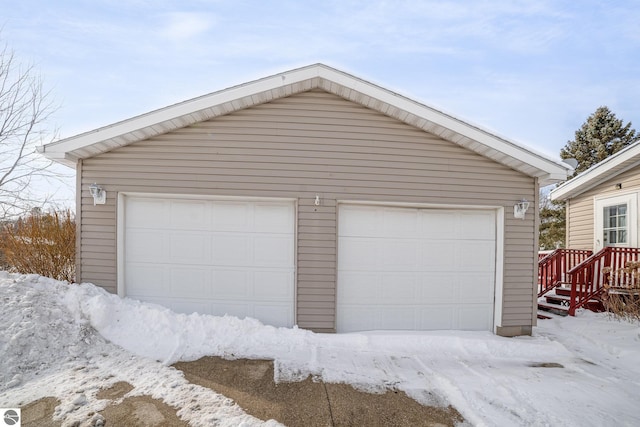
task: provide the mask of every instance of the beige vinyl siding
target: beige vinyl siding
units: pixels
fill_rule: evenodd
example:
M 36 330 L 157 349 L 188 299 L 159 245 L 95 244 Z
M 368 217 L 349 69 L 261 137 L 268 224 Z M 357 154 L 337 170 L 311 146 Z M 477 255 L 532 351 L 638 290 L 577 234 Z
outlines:
M 640 191 L 640 170 L 634 168 L 600 184 L 599 185 L 572 199 L 567 202 L 567 247 L 577 249 L 586 249 L 593 250 L 594 246 L 594 228 L 595 198 L 611 196 L 633 192 Z M 616 184 L 622 184 L 622 189 L 616 188 Z
M 112 292 L 116 291 L 116 194 L 122 192 L 292 198 L 297 199 L 297 323 L 302 327 L 323 331 L 335 330 L 337 200 L 343 200 L 419 204 L 440 204 L 474 206 L 503 206 L 505 210 L 504 326 L 531 325 L 533 302 L 534 216 L 530 211 L 525 220 L 513 219 L 514 202 L 526 197 L 536 207 L 535 180 L 456 145 L 379 113 L 326 92 L 315 90 L 253 107 L 114 150 L 84 161 L 82 181 L 82 280 L 98 283 Z M 94 181 L 100 184 L 108 191 L 107 204 L 94 207 L 87 186 Z M 320 206 L 313 205 L 316 194 L 321 198 Z
M 568 201 L 566 214 L 569 220 L 567 227 L 567 247 L 573 249 L 582 249 L 593 250 L 594 244 L 593 238 L 594 236 L 594 199 L 592 195 L 589 197 L 579 198 Z

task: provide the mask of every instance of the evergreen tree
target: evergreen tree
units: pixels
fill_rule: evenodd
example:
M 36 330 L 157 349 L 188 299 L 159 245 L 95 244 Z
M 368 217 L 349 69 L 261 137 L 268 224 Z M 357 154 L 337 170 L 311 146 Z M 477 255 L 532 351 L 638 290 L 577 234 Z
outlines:
M 612 113 L 607 106 L 602 106 L 595 111 L 575 133 L 575 139 L 568 142 L 560 152 L 560 157 L 564 159 L 575 158 L 578 163 L 574 172 L 568 179 L 572 178 L 627 146 L 640 140 L 640 134 L 636 134 L 635 130 L 631 128 L 631 122 L 625 124 Z M 564 247 L 566 232 L 565 202 L 552 202 L 541 192 L 539 247 L 546 250 Z
M 600 106 L 575 133 L 575 140 L 568 141 L 559 154 L 562 159 L 575 158 L 578 164 L 571 178 L 603 160 L 627 146 L 639 140 L 640 136 L 631 126 L 631 122 L 625 124 L 619 119 L 605 106 Z
M 565 247 L 566 225 L 566 213 L 565 203 L 550 200 L 548 194 L 545 195 L 541 189 L 540 196 L 541 203 L 540 210 L 539 245 L 540 250 L 551 250 Z

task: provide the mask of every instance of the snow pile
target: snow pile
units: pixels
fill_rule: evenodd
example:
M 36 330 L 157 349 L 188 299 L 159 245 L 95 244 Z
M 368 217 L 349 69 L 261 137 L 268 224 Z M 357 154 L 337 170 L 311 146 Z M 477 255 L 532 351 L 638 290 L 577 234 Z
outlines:
M 127 396 L 148 395 L 163 400 L 169 405 L 180 409 L 177 414 L 195 426 L 275 426 L 280 424 L 273 421 L 263 422 L 248 415 L 230 400 L 208 389 L 187 382 L 181 372 L 150 359 L 138 356 L 106 340 L 96 332 L 90 322 L 91 308 L 108 307 L 103 304 L 95 304 L 96 299 L 109 301 L 111 296 L 101 289 L 91 285 L 75 286 L 34 275 L 15 275 L 0 271 L 0 296 L 3 305 L 0 313 L 0 407 L 19 407 L 43 397 L 54 396 L 61 401 L 54 415 L 65 426 L 75 425 L 76 421 L 92 419 L 90 415 L 103 409 L 110 402 L 96 398 L 97 392 L 120 381 L 128 382 L 135 387 Z M 145 330 L 144 325 L 130 324 L 122 330 Z
M 228 358 L 271 358 L 305 346 L 314 334 L 307 330 L 267 327 L 257 320 L 249 318 L 242 320 L 232 316 L 219 317 L 196 314 L 179 314 L 160 306 L 129 299 L 124 299 L 89 284 L 71 287 L 65 296 L 65 301 L 70 310 L 76 314 L 78 323 L 87 320 L 104 337 L 136 354 L 170 364 L 180 361 L 195 360 L 205 355 L 216 355 Z
M 274 359 L 276 380 L 298 380 L 311 375 L 329 382 L 344 382 L 372 392 L 390 388 L 402 390 L 426 405 L 454 405 L 472 425 L 640 425 L 640 407 L 636 404 L 640 380 L 640 326 L 612 320 L 605 315 L 583 312 L 579 317 L 542 321 L 532 337 L 504 338 L 483 332 L 440 331 L 415 333 L 317 334 L 305 330 L 268 327 L 253 319 L 178 314 L 161 307 L 111 295 L 90 284 L 71 286 L 36 276 L 22 276 L 0 273 L 0 292 L 6 307 L 0 315 L 4 328 L 0 330 L 0 406 L 15 406 L 45 396 L 56 396 L 62 400 L 57 416 L 63 417 L 100 410 L 104 403 L 94 397 L 98 389 L 123 380 L 135 385 L 134 394 L 148 394 L 182 410 L 178 414 L 195 425 L 207 425 L 214 419 L 227 425 L 258 425 L 262 422 L 249 417 L 223 397 L 201 387 L 190 384 L 168 364 L 213 355 L 224 357 Z
M 2 309 L 0 313 L 0 323 L 2 330 L 0 337 L 0 353 L 2 357 L 2 370 L 0 370 L 0 390 L 18 385 L 24 377 L 35 375 L 55 364 L 75 359 L 94 344 L 100 337 L 90 333 L 87 320 L 76 320 L 61 306 L 50 303 L 51 295 L 64 293 L 65 284 L 42 278 L 36 275 L 26 276 L 14 281 L 6 272 L 0 272 L 0 279 L 3 283 L 1 296 L 2 300 Z

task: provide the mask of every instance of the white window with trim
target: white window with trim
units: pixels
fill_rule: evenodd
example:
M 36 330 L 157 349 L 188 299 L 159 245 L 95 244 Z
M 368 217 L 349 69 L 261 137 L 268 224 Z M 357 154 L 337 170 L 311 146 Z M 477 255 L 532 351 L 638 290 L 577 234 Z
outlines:
M 603 240 L 604 246 L 625 246 L 628 242 L 628 223 L 627 219 L 628 215 L 628 205 L 625 203 L 605 207 L 603 213 Z
M 637 192 L 619 196 L 596 199 L 595 202 L 594 246 L 596 251 L 608 246 L 625 247 L 633 247 L 637 246 Z

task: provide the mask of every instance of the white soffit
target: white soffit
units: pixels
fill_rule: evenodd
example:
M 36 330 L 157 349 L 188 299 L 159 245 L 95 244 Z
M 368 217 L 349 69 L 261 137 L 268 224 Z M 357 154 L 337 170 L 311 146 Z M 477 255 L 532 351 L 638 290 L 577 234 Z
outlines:
M 627 147 L 615 154 L 607 158 L 554 189 L 550 193 L 551 199 L 563 201 L 577 196 L 606 181 L 612 179 L 621 174 L 640 165 L 640 141 Z
M 322 64 L 314 64 L 216 92 L 166 107 L 88 132 L 39 147 L 39 152 L 49 159 L 74 167 L 77 160 L 87 158 L 142 140 L 202 121 L 284 97 L 318 88 L 337 95 L 429 132 L 530 176 L 539 178 L 541 186 L 566 179 L 569 167 L 503 138 L 454 117 L 371 83 Z

